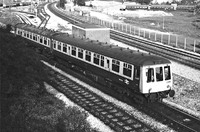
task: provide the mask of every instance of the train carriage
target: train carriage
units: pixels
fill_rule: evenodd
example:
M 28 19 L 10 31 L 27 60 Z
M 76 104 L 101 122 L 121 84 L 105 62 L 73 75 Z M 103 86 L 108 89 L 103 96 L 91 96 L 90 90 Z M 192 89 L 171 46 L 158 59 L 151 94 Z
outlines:
M 92 77 L 96 81 L 111 87 L 113 87 L 120 93 L 133 98 L 137 97 L 136 98 L 141 101 L 146 100 L 155 100 L 164 98 L 168 96 L 168 95 L 173 96 L 174 92 L 172 89 L 172 81 L 171 64 L 169 60 L 153 55 L 143 53 L 136 51 L 131 50 L 112 45 L 78 37 L 74 35 L 50 31 L 51 30 L 37 28 L 29 25 L 22 24 L 18 24 L 16 27 L 16 34 L 20 35 L 33 41 L 44 47 L 48 47 L 56 56 L 71 64 L 71 66 L 76 67 L 82 72 L 86 75 Z M 44 38 L 46 38 L 46 42 L 45 43 Z M 33 36 L 35 36 L 35 40 Z M 29 36 L 32 35 L 32 37 Z

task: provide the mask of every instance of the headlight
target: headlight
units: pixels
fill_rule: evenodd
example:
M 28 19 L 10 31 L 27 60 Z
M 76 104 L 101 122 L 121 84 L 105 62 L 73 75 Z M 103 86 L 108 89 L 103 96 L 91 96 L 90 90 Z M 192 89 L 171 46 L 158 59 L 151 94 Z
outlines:
M 171 86 L 169 85 L 166 86 L 168 87 L 166 88 L 171 89 Z

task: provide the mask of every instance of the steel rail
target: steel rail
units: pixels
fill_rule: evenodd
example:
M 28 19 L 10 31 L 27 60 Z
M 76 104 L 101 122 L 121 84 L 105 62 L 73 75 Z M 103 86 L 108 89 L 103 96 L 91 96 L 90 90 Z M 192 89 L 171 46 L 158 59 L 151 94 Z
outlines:
M 147 125 L 134 117 L 134 116 L 119 108 L 115 105 L 109 102 L 98 95 L 92 92 L 86 88 L 68 78 L 61 74 L 54 71 L 52 72 L 51 70 L 51 75 L 50 80 L 55 84 L 52 84 L 56 89 L 64 94 L 71 100 L 86 110 L 90 113 L 98 118 L 108 126 L 114 130 L 114 131 L 119 132 L 143 131 L 148 132 L 157 132 L 157 130 L 155 130 L 148 125 Z
M 174 107 L 173 107 L 161 102 L 156 102 L 158 103 L 153 103 L 148 105 L 149 109 L 153 110 L 154 111 L 162 116 L 166 117 L 165 118 L 170 120 L 171 122 L 170 126 L 175 127 L 176 127 L 178 131 L 196 132 L 199 132 L 200 130 L 200 119 L 181 110 Z

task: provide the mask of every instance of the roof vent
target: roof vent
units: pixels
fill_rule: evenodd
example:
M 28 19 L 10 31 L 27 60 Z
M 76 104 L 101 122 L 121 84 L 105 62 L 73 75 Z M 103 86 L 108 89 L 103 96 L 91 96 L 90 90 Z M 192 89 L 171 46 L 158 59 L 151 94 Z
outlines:
M 99 42 L 99 40 L 96 41 Z
M 150 51 L 149 54 L 150 55 L 151 55 Z
M 120 50 L 122 51 L 123 49 L 121 46 Z
M 136 51 L 139 52 L 139 49 Z

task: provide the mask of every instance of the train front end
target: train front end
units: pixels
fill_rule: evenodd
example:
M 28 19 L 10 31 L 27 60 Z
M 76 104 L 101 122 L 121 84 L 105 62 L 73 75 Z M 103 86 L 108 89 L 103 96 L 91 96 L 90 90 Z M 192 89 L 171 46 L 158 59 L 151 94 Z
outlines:
M 152 102 L 153 101 L 160 100 L 164 98 L 171 97 L 172 97 L 175 95 L 175 91 L 172 88 L 172 82 L 173 84 L 171 68 L 171 63 L 167 63 L 169 64 L 159 64 L 144 66 L 141 69 L 142 73 L 142 78 L 140 84 L 140 92 L 145 95 L 145 96 L 148 100 Z

